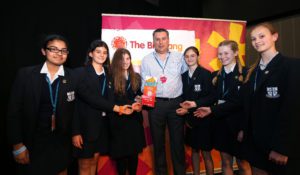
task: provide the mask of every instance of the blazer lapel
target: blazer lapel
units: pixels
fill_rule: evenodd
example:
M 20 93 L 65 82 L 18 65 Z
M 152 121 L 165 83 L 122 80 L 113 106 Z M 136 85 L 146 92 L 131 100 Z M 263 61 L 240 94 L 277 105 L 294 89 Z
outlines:
M 262 72 L 261 77 L 261 79 L 257 85 L 256 90 L 257 91 L 259 90 L 267 79 L 272 76 L 272 75 L 276 70 L 278 66 L 279 60 L 280 62 L 280 57 L 278 53 L 273 59 Z M 258 70 L 259 68 L 259 64 L 257 68 Z
M 63 113 L 65 112 L 61 109 L 63 109 L 68 97 L 67 92 L 68 91 L 69 79 L 68 73 L 65 68 L 64 72 L 66 74 L 63 76 L 59 76 L 59 83 L 58 96 L 58 100 L 56 108 L 56 126 L 60 128 L 64 125 L 64 118 L 65 118 Z
M 42 81 L 46 80 L 45 79 L 45 74 L 41 74 L 40 71 L 42 67 L 42 65 L 40 65 L 33 69 L 32 74 L 29 80 L 27 81 L 30 81 L 32 85 L 32 90 L 33 99 L 34 104 L 32 105 L 36 107 L 35 112 L 37 113 L 39 108 L 41 92 L 41 89 Z
M 237 86 L 239 82 L 239 76 L 240 74 L 238 69 L 238 65 L 236 64 L 234 69 L 232 73 L 233 73 L 233 78 L 232 78 L 228 88 L 230 89 L 228 90 L 231 90 Z
M 92 65 L 88 65 L 86 68 L 86 69 L 88 76 L 89 82 L 92 86 L 89 87 L 93 89 L 95 88 L 97 93 L 98 91 L 100 94 L 100 85 L 98 80 L 98 76 L 96 76 L 96 73 Z
M 200 73 L 200 69 L 201 68 L 197 67 L 194 72 L 190 80 L 189 79 L 190 82 L 189 81 L 188 91 L 194 92 L 192 91 L 194 91 L 194 87 L 195 83 L 196 82 L 198 77 L 201 76 Z M 187 77 L 189 78 L 189 76 Z

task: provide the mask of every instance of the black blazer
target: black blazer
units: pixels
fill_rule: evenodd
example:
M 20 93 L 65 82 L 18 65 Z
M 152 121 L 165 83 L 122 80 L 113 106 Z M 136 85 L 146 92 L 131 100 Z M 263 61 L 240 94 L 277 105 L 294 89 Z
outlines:
M 263 72 L 262 72 L 260 81 L 256 85 L 256 89 L 254 92 L 254 86 L 256 81 L 256 70 L 260 68 L 258 66 L 251 75 L 250 80 L 245 85 L 244 100 L 245 114 L 247 115 L 248 123 L 248 127 L 253 137 L 255 145 L 260 149 L 267 154 L 272 150 L 273 150 L 282 154 L 287 155 L 287 146 L 288 130 L 287 125 L 288 119 L 287 115 L 291 109 L 290 105 L 295 102 L 288 100 L 292 94 L 287 88 L 290 77 L 289 68 L 289 59 L 278 53 L 271 61 Z
M 183 101 L 188 100 L 195 101 L 197 106 L 197 108 L 203 106 L 209 106 L 213 104 L 215 100 L 215 94 L 214 89 L 212 83 L 212 78 L 211 73 L 207 70 L 201 67 L 197 67 L 194 72 L 191 79 L 189 79 L 188 71 L 187 71 L 182 74 L 183 90 Z M 189 110 L 189 114 L 187 115 L 186 120 L 191 124 L 195 126 L 199 122 L 204 119 L 197 118 L 193 116 L 193 112 L 194 112 L 196 108 L 192 108 L 194 109 Z
M 300 109 L 299 111 L 300 103 L 300 68 L 300 60 L 299 58 L 295 58 L 290 61 L 291 66 L 290 67 L 290 76 L 287 87 L 287 92 L 288 94 L 285 107 L 291 109 L 286 113 L 286 117 L 288 117 L 288 136 L 284 139 L 288 139 L 288 154 L 289 160 L 288 158 L 287 174 L 297 174 L 299 170 L 299 166 L 300 160 L 299 161 L 300 153 L 300 149 L 299 151 L 300 145 L 299 141 L 300 133 L 300 129 L 299 125 L 300 121 Z M 285 124 L 284 122 L 280 122 L 280 123 Z
M 42 65 L 27 67 L 20 69 L 18 73 L 15 81 L 12 87 L 8 111 L 7 116 L 7 130 L 9 142 L 12 144 L 17 144 L 23 142 L 26 146 L 26 147 L 30 148 L 35 134 L 38 118 L 38 113 L 40 100 L 41 90 L 42 81 L 45 81 L 45 75 L 40 73 Z M 71 136 L 71 127 L 73 115 L 74 107 L 74 102 L 75 96 L 68 96 L 67 93 L 75 93 L 75 85 L 73 79 L 73 74 L 71 70 L 65 67 L 64 66 L 65 76 L 58 77 L 61 79 L 59 88 L 58 101 L 56 115 L 56 131 L 60 133 L 67 134 Z
M 99 79 L 92 65 L 87 65 L 89 66 L 77 68 L 75 71 L 78 79 L 78 89 L 77 87 L 78 98 L 76 101 L 76 106 L 74 115 L 73 128 L 73 135 L 82 134 L 84 138 L 90 141 L 93 141 L 98 138 L 100 133 L 107 133 L 106 125 L 108 125 L 107 120 L 110 112 L 112 112 L 113 105 L 109 99 L 113 97 L 111 84 L 108 76 L 106 71 L 106 76 L 105 93 L 107 93 L 108 100 L 102 97 L 100 88 Z M 106 116 L 102 116 L 102 112 L 106 112 Z M 90 98 L 93 97 L 97 97 L 94 99 L 87 99 L 86 97 Z
M 238 99 L 240 95 L 240 91 L 239 91 L 243 84 L 243 82 L 239 81 L 239 77 L 241 74 L 244 78 L 245 77 L 247 72 L 246 68 L 242 67 L 242 73 L 239 73 L 238 66 L 236 63 L 233 72 L 229 74 L 231 75 L 227 75 L 229 79 L 226 82 L 226 75 L 225 71 L 223 67 L 220 75 L 217 75 L 218 71 L 213 72 L 213 77 L 217 76 L 217 81 L 215 85 L 216 91 L 216 99 L 219 100 L 225 100 L 226 103 L 218 104 L 218 109 L 217 111 L 215 107 L 212 107 L 213 112 L 216 120 L 225 120 L 228 127 L 229 126 L 231 130 L 235 133 L 242 129 L 242 122 L 244 121 L 243 110 L 243 106 L 241 106 L 237 107 L 234 111 L 230 111 L 231 105 L 231 103 L 235 103 L 240 99 Z M 228 110 L 228 108 L 230 112 L 223 112 Z M 221 108 L 226 108 L 224 109 L 219 109 Z M 223 91 L 223 87 L 224 85 L 224 89 Z
M 109 121 L 110 123 L 110 153 L 111 157 L 116 158 L 120 158 L 133 155 L 137 155 L 142 151 L 146 144 L 145 139 L 143 123 L 143 119 L 142 112 L 138 112 L 134 111 L 131 115 L 124 115 L 124 114 L 120 116 L 119 114 L 115 113 L 111 116 Z M 133 104 L 137 95 L 141 95 L 140 86 L 137 91 L 133 91 L 131 86 L 129 86 L 130 81 L 126 80 L 126 90 L 124 95 L 114 93 L 113 97 L 113 101 L 118 105 Z M 136 72 L 136 77 L 140 83 L 141 78 L 140 75 Z

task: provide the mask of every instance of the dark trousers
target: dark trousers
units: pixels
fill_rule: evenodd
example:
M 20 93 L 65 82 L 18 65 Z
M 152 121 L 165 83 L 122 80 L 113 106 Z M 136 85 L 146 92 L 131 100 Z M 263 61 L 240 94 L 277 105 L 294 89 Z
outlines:
M 155 174 L 158 175 L 168 175 L 166 159 L 165 141 L 165 137 L 166 125 L 168 128 L 170 141 L 170 145 L 171 155 L 174 173 L 174 175 L 185 175 L 185 163 L 184 140 L 184 118 L 176 114 L 176 110 L 179 106 L 182 99 L 180 98 L 169 100 L 161 99 L 157 99 L 155 106 L 156 107 L 149 111 L 149 120 L 154 150 Z

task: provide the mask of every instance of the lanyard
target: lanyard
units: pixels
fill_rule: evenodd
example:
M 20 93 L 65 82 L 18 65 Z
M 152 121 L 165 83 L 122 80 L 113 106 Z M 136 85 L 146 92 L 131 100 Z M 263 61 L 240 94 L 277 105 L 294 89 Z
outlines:
M 167 63 L 169 59 L 170 54 L 168 54 L 166 61 L 163 67 L 162 65 L 161 65 L 158 59 L 159 58 L 157 58 L 155 53 L 153 53 L 155 59 L 158 64 L 162 70 L 162 71 L 164 75 L 164 71 L 166 67 Z
M 128 80 L 126 80 L 130 82 L 129 83 L 126 90 L 127 92 L 131 86 L 130 77 L 131 76 L 128 76 Z
M 106 86 L 106 76 L 104 74 L 104 78 L 102 86 L 102 92 L 101 93 L 103 97 L 104 95 L 104 94 Z
M 229 92 L 228 87 L 225 92 L 225 75 L 226 77 L 225 73 L 226 75 L 225 71 L 225 69 L 223 73 L 222 71 L 222 99 L 224 99 L 224 98 L 228 93 Z
M 58 96 L 58 92 L 60 81 L 58 80 L 56 87 L 55 96 L 53 100 L 53 93 L 50 80 L 48 77 L 49 76 L 46 76 L 46 80 L 48 84 L 50 94 L 50 98 L 53 109 L 53 114 L 55 114 L 56 110 Z
M 255 75 L 254 86 L 254 93 L 256 91 L 257 81 L 258 71 L 258 67 L 257 67 Z

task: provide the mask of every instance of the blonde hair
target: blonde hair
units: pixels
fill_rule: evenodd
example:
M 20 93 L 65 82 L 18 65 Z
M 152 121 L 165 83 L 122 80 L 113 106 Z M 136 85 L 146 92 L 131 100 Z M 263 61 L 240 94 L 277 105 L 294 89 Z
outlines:
M 233 52 L 237 52 L 239 51 L 237 42 L 232 40 L 225 40 L 221 42 L 220 42 L 218 46 L 218 48 L 222 46 L 230 46 L 230 47 Z M 239 56 L 238 55 L 234 58 L 236 59 L 237 66 L 238 64 L 238 69 L 239 75 L 238 80 L 242 83 L 244 78 L 242 73 L 243 67 L 240 62 L 239 60 Z M 221 75 L 222 69 L 223 66 L 222 66 L 217 73 L 217 74 L 213 79 L 212 81 L 213 85 L 216 85 L 218 78 L 219 75 Z

